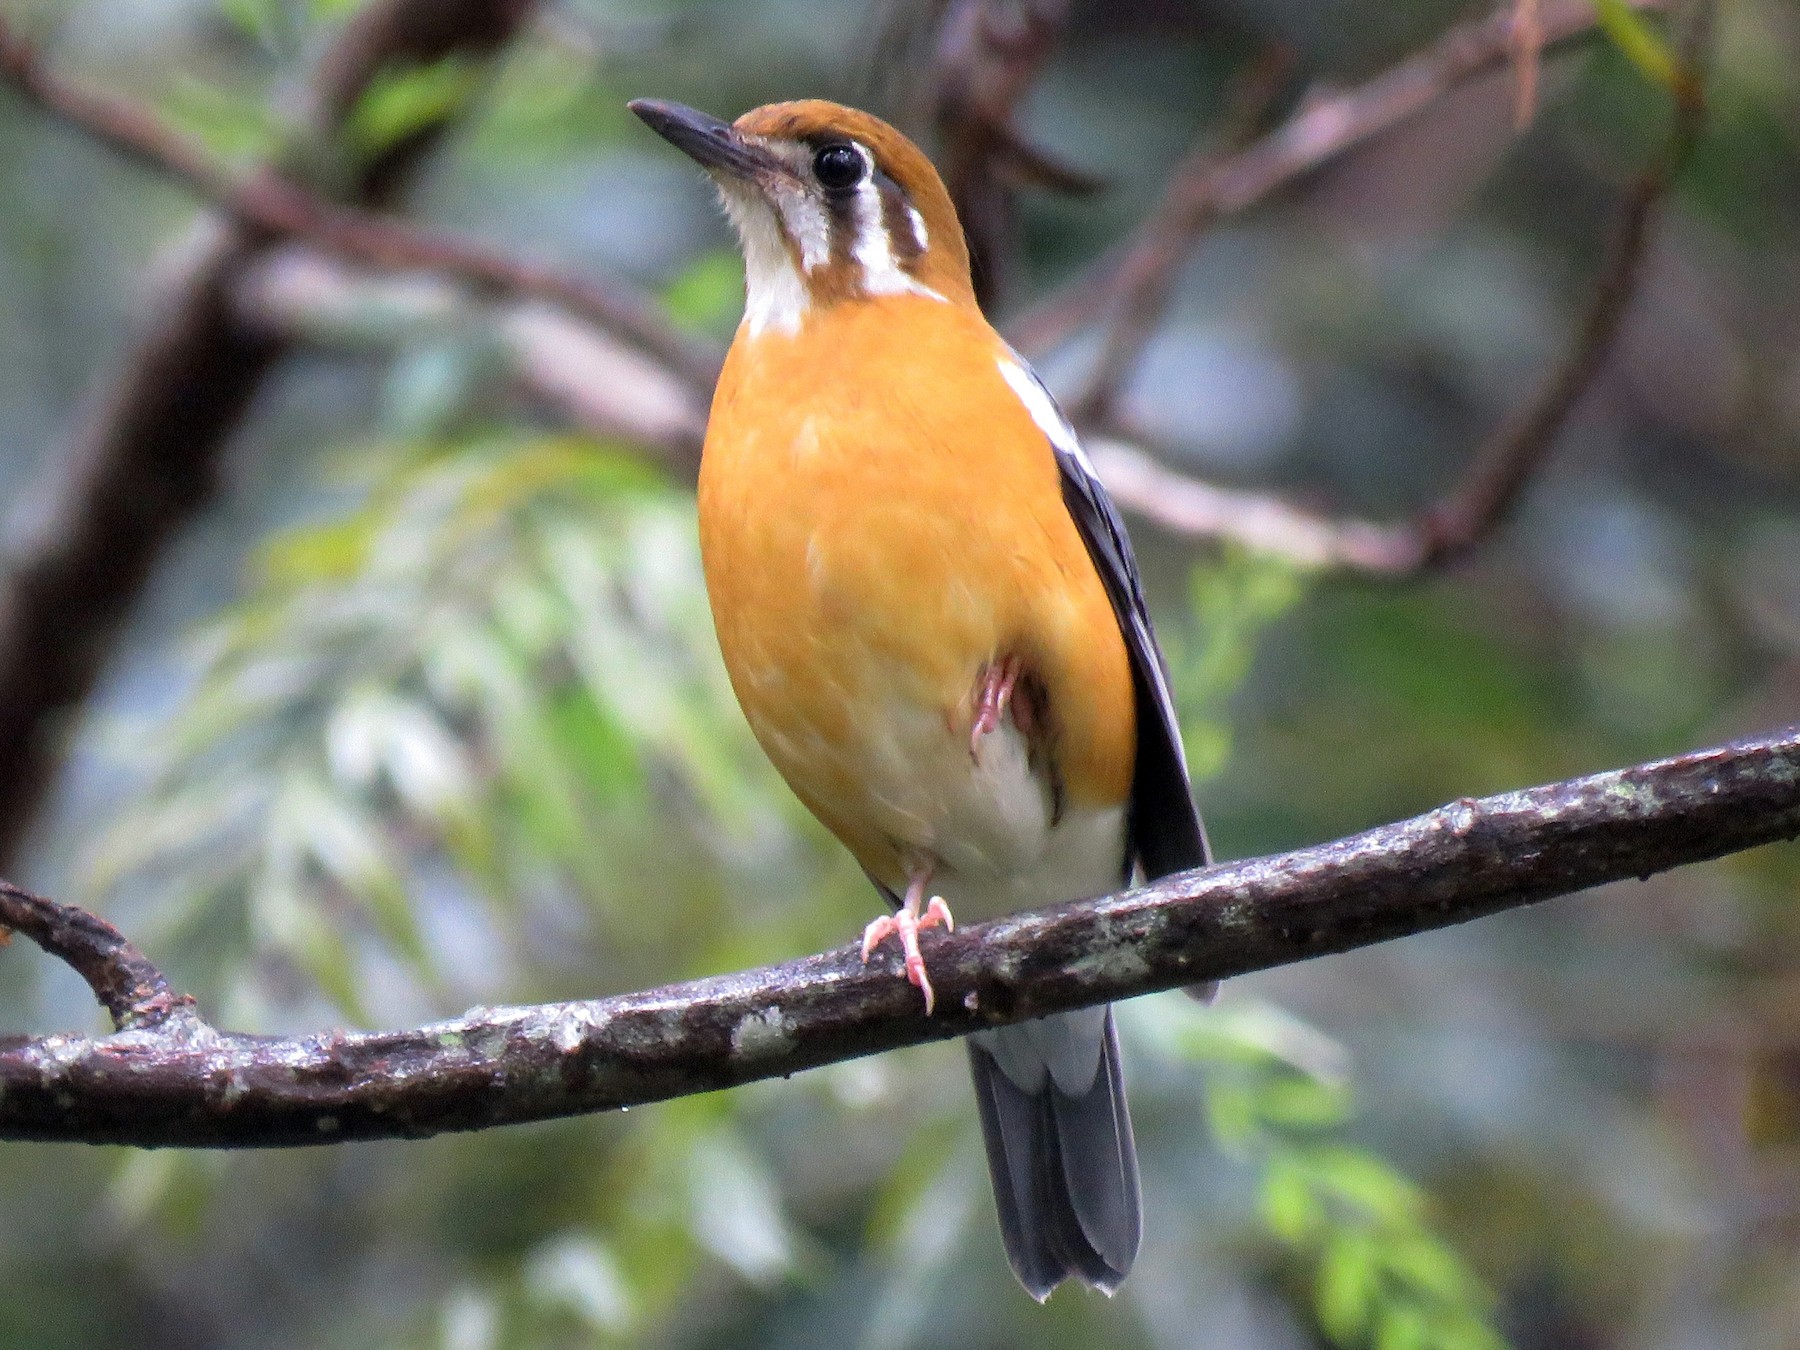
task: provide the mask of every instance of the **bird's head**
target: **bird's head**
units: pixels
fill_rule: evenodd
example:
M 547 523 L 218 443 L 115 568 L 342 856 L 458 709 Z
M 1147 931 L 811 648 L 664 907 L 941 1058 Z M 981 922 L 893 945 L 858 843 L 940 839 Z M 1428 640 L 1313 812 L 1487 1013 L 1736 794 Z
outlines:
M 930 160 L 900 132 L 867 113 L 819 99 L 780 103 L 753 109 L 731 124 L 680 104 L 641 98 L 628 105 L 643 121 L 709 171 L 740 238 L 746 262 L 746 324 L 751 332 L 798 331 L 809 313 L 842 303 L 910 293 L 973 306 L 968 250 L 952 202 Z

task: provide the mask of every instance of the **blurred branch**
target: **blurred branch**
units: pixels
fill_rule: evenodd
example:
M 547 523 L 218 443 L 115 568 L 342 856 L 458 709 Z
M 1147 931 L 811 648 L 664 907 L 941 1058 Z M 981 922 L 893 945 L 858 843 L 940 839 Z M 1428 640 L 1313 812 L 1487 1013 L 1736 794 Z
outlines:
M 1014 123 L 1016 110 L 1050 57 L 1068 21 L 1073 0 L 948 0 L 938 26 L 933 62 L 940 165 L 970 248 L 976 294 L 984 308 L 991 308 L 1003 291 L 1012 231 L 1011 189 L 1024 182 L 1076 195 L 1096 190 L 1099 182 L 1057 162 L 1030 142 Z
M 1682 67 L 1671 91 L 1674 103 L 1669 134 L 1653 165 L 1637 179 L 1624 198 L 1584 312 L 1567 349 L 1528 402 L 1518 409 L 1476 450 L 1458 485 L 1407 523 L 1387 524 L 1325 516 L 1258 494 L 1229 491 L 1188 479 L 1124 445 L 1113 444 L 1095 457 L 1103 478 L 1121 505 L 1176 532 L 1190 536 L 1230 538 L 1311 566 L 1330 566 L 1382 576 L 1403 576 L 1446 563 L 1468 552 L 1499 524 L 1550 452 L 1566 420 L 1605 362 L 1636 289 L 1657 209 L 1696 143 L 1705 115 L 1703 68 L 1711 21 L 1710 3 L 1697 5 L 1683 41 Z M 1150 336 L 1139 318 L 1132 357 Z M 1106 424 L 1102 400 L 1100 426 L 1129 441 L 1130 431 Z
M 1544 33 L 1541 12 L 1541 0 L 1513 0 L 1511 27 L 1515 73 L 1514 104 L 1514 129 L 1521 132 L 1528 129 L 1535 117 Z
M 1116 298 L 1111 321 L 1103 328 L 1100 351 L 1084 391 L 1073 401 L 1070 412 L 1077 422 L 1096 422 L 1111 415 L 1122 388 L 1163 319 L 1180 277 L 1180 264 L 1193 242 L 1214 216 L 1218 203 L 1201 202 L 1195 214 L 1187 201 L 1166 197 L 1155 213 L 1170 225 L 1169 212 L 1185 212 L 1179 226 L 1183 243 L 1165 251 L 1155 266 L 1144 266 Z M 1175 173 L 1175 182 L 1203 180 L 1229 162 L 1251 142 L 1287 78 L 1292 59 L 1284 49 L 1273 49 L 1236 80 L 1222 133 L 1210 132 Z
M 316 343 L 389 348 L 419 334 L 477 322 L 503 354 L 519 391 L 594 435 L 621 439 L 656 455 L 675 473 L 691 482 L 697 471 L 706 415 L 705 389 L 698 390 L 635 347 L 548 304 L 495 301 L 485 305 L 450 278 L 421 272 L 400 276 L 372 272 L 300 245 L 272 250 L 243 273 L 233 297 L 240 312 L 263 328 Z
M 1053 344 L 1078 327 L 1110 313 L 1095 374 L 1073 409 L 1079 421 L 1113 438 L 1098 460 L 1121 505 L 1180 533 L 1236 538 L 1308 563 L 1382 575 L 1405 575 L 1461 554 L 1497 523 L 1546 454 L 1568 413 L 1600 367 L 1630 298 L 1654 208 L 1693 140 L 1703 110 L 1696 79 L 1685 84 L 1668 152 L 1628 197 L 1592 300 L 1571 348 L 1533 400 L 1477 451 L 1460 487 L 1411 522 L 1395 525 L 1329 517 L 1270 498 L 1194 482 L 1130 450 L 1131 432 L 1112 419 L 1117 394 L 1165 314 L 1182 263 L 1201 230 L 1220 215 L 1239 210 L 1420 111 L 1466 81 L 1524 59 L 1521 42 L 1538 48 L 1588 33 L 1596 19 L 1583 0 L 1527 6 L 1452 30 L 1428 50 L 1345 94 L 1312 101 L 1280 127 L 1234 152 L 1199 149 L 1174 174 L 1161 204 L 1132 240 L 1075 285 L 1014 325 L 1014 335 L 1026 349 Z M 539 297 L 623 340 L 609 354 L 631 358 L 633 345 L 665 365 L 697 403 L 709 389 L 718 354 L 667 324 L 651 301 L 617 282 L 600 282 L 379 215 L 338 206 L 271 172 L 240 179 L 146 111 L 56 82 L 0 25 L 0 72 L 64 117 L 135 157 L 175 175 L 244 221 L 364 264 L 442 271 L 487 292 Z M 1047 58 L 1067 16 L 1066 0 L 1038 0 L 1024 7 L 958 0 L 944 13 L 937 58 L 947 180 L 960 188 L 972 239 L 984 237 L 977 185 L 1029 177 L 1072 191 L 1087 186 L 1026 145 L 1011 123 L 1016 105 Z M 560 359 L 557 341 L 512 342 L 522 385 L 596 431 L 638 434 L 685 466 L 693 457 L 693 433 L 684 414 L 647 426 L 590 386 L 580 370 L 611 369 Z M 1280 68 L 1270 64 L 1246 79 L 1234 121 L 1247 130 L 1271 97 Z M 540 312 L 559 338 L 572 331 Z M 1659 8 L 1664 0 L 1633 0 L 1642 8 Z
M 115 931 L 95 918 L 11 888 L 0 888 L 0 917 L 79 968 L 115 1016 L 115 1035 L 0 1041 L 0 1138 L 208 1147 L 278 1146 L 465 1130 L 632 1105 L 729 1086 L 1086 1005 L 1240 974 L 1422 932 L 1598 885 L 1800 836 L 1800 724 L 1779 731 L 1637 767 L 1443 807 L 1426 815 L 1291 853 L 1182 874 L 1118 895 L 1009 917 L 928 941 L 940 1012 L 929 1019 L 887 958 L 862 967 L 854 946 L 758 970 L 590 1002 L 472 1010 L 461 1018 L 409 1031 L 274 1038 L 219 1032 L 205 1025 Z
M 1264 492 L 1226 488 L 1179 473 L 1117 431 L 1085 436 L 1085 446 L 1099 476 L 1118 505 L 1176 535 L 1233 541 L 1257 552 L 1274 555 L 1301 567 L 1392 575 L 1398 539 L 1407 528 L 1317 513 Z
M 0 75 L 48 110 L 141 164 L 176 178 L 240 222 L 279 236 L 295 236 L 339 257 L 388 269 L 416 269 L 444 272 L 484 289 L 544 299 L 595 325 L 641 346 L 700 391 L 710 391 L 721 358 L 709 345 L 689 338 L 667 321 L 656 302 L 620 280 L 575 273 L 441 231 L 331 201 L 270 168 L 245 177 L 217 160 L 203 145 L 164 124 L 149 108 L 81 89 L 49 74 L 31 51 L 0 25 Z
M 1285 122 L 1236 153 L 1220 158 L 1210 149 L 1199 150 L 1173 172 L 1161 200 L 1136 233 L 1065 288 L 1016 318 L 1008 327 L 1014 343 L 1029 355 L 1044 352 L 1117 307 L 1144 303 L 1132 298 L 1164 287 L 1163 274 L 1181 267 L 1199 234 L 1215 219 L 1243 210 L 1430 107 L 1471 80 L 1501 71 L 1516 55 L 1512 14 L 1504 12 L 1454 28 L 1424 51 L 1344 93 L 1310 98 Z M 1545 0 L 1539 14 L 1542 46 L 1549 47 L 1591 33 L 1598 23 L 1589 0 Z M 1637 9 L 1661 9 L 1668 0 L 1630 0 Z
M 227 439 L 283 350 L 282 342 L 233 314 L 228 295 L 233 276 L 268 240 L 264 228 L 207 221 L 149 309 L 153 320 L 125 351 L 117 372 L 94 397 L 71 447 L 51 458 L 57 477 L 43 485 L 29 536 L 12 545 L 0 582 L 0 790 L 0 862 L 14 856 L 56 772 L 64 724 L 98 679 L 119 628 L 167 546 L 211 498 Z M 533 0 L 375 0 L 350 20 L 315 72 L 308 99 L 326 139 L 382 71 L 462 53 L 484 57 L 505 44 L 533 9 Z M 0 23 L 0 79 L 64 117 L 85 111 L 99 117 L 96 133 L 129 145 L 112 103 L 64 89 L 13 30 Z M 363 164 L 350 193 L 364 202 L 382 202 L 438 139 L 444 124 L 433 121 Z M 160 161 L 155 151 L 173 148 L 154 137 L 138 151 Z

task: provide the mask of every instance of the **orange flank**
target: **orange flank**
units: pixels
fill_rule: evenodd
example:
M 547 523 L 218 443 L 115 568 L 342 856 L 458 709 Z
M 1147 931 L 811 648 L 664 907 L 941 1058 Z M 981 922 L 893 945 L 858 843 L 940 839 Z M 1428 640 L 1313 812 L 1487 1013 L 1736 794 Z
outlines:
M 735 691 L 763 748 L 799 795 L 877 880 L 902 892 L 912 869 L 928 865 L 957 805 L 972 755 L 971 728 L 985 670 L 1009 658 L 1020 672 L 1012 714 L 1046 783 L 1077 807 L 1122 805 L 1130 790 L 1135 752 L 1132 676 L 1118 621 L 1064 497 L 1052 446 L 1000 371 L 1009 354 L 976 312 L 929 296 L 899 294 L 816 310 L 798 333 L 767 332 L 735 343 L 715 395 L 700 481 L 701 545 L 721 645 Z M 879 383 L 857 376 L 879 366 Z

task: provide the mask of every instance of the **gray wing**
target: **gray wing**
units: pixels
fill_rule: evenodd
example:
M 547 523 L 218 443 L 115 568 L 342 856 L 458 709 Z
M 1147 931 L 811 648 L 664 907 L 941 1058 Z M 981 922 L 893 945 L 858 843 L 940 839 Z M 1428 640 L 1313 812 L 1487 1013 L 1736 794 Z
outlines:
M 1202 822 L 1194 802 L 1166 664 L 1158 645 L 1143 591 L 1139 570 L 1123 521 L 1054 398 L 1022 359 L 1014 356 L 1012 369 L 1002 362 L 1002 372 L 1050 441 L 1060 470 L 1064 498 L 1106 588 L 1130 656 L 1137 699 L 1138 747 L 1128 818 L 1131 853 L 1148 880 L 1208 864 L 1212 858 Z

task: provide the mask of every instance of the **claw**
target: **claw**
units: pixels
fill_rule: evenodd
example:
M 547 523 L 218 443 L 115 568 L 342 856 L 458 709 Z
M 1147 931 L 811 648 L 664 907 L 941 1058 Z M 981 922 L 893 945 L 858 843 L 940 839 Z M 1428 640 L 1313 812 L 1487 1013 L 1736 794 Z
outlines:
M 866 965 L 875 950 L 888 936 L 900 932 L 900 926 L 893 916 L 883 915 L 873 920 L 865 927 L 861 951 L 862 964 Z
M 930 873 L 917 875 L 909 885 L 905 904 L 896 914 L 879 916 L 865 927 L 862 944 L 862 960 L 865 966 L 876 948 L 889 936 L 897 935 L 901 942 L 906 979 L 922 992 L 927 1016 L 932 1014 L 935 1004 L 935 995 L 918 942 L 919 930 L 941 925 L 948 931 L 954 931 L 954 920 L 946 903 L 940 896 L 933 896 L 920 915 L 924 889 Z
M 975 712 L 970 731 L 970 754 L 976 759 L 981 739 L 999 728 L 1004 719 L 1019 673 L 1014 659 L 1007 658 L 986 667 L 983 671 L 976 697 Z

